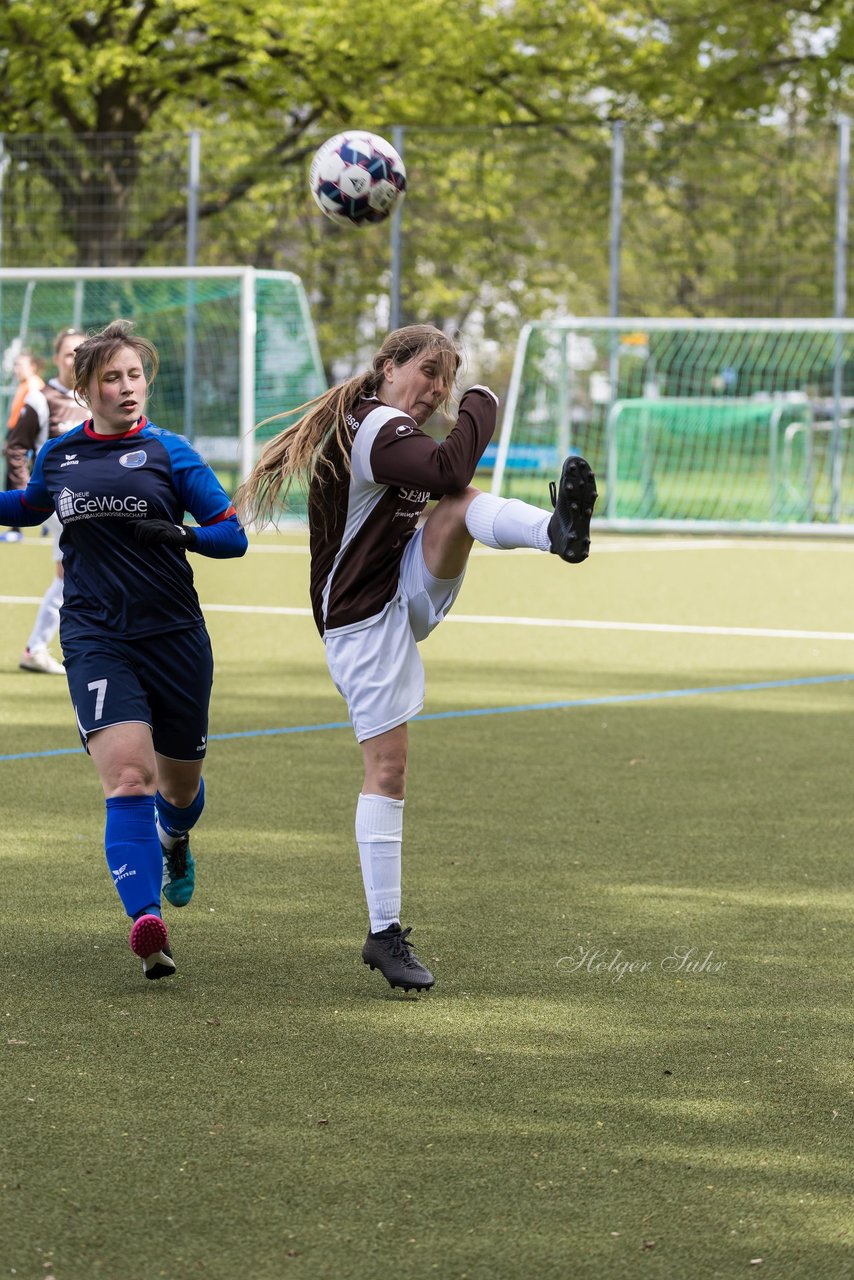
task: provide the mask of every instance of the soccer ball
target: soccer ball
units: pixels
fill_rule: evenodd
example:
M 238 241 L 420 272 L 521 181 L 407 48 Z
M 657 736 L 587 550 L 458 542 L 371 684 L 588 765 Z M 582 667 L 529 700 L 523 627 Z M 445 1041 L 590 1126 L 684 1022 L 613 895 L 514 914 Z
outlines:
M 319 148 L 311 163 L 309 181 L 312 196 L 323 213 L 337 223 L 359 224 L 380 222 L 387 218 L 406 189 L 406 173 L 402 159 L 391 144 L 378 135 L 361 131 L 350 131 L 333 136 Z

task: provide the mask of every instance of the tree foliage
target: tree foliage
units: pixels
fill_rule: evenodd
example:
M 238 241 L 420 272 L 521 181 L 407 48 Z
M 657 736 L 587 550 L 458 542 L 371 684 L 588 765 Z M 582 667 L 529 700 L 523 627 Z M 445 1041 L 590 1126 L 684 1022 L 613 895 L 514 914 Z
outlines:
M 773 108 L 784 91 L 803 91 L 808 109 L 823 112 L 845 91 L 844 78 L 854 50 L 854 17 L 848 0 L 773 0 L 759 7 L 730 0 L 666 0 L 662 5 L 605 0 L 526 0 L 489 4 L 467 1 L 332 0 L 300 4 L 287 0 L 9 0 L 0 11 L 0 101 L 7 130 L 39 132 L 66 125 L 76 132 L 137 132 L 173 126 L 179 118 L 209 121 L 222 112 L 232 119 L 294 125 L 315 119 L 411 123 L 498 124 L 538 121 L 560 122 L 594 102 L 620 114 L 689 118 Z
M 387 238 L 381 229 L 351 235 L 323 221 L 307 200 L 304 177 L 307 158 L 322 138 L 348 125 L 387 132 L 392 124 L 406 125 L 411 194 L 406 205 L 405 305 L 409 317 L 473 326 L 500 343 L 520 319 L 558 308 L 601 310 L 606 306 L 609 125 L 625 119 L 649 168 L 644 189 L 635 174 L 635 193 L 651 227 L 685 248 L 661 270 L 648 269 L 647 307 L 696 310 L 716 304 L 702 284 L 704 258 L 738 239 L 737 212 L 691 223 L 702 173 L 714 174 L 720 137 L 733 121 L 777 119 L 774 145 L 809 118 L 826 119 L 849 103 L 854 21 L 850 0 L 768 0 L 760 6 L 729 0 L 442 0 L 323 0 L 6 0 L 0 11 L 0 117 L 7 151 L 43 225 L 13 238 L 32 263 L 52 257 L 71 264 L 183 262 L 186 219 L 184 136 L 189 128 L 203 131 L 202 262 L 240 261 L 299 270 L 309 286 L 329 363 L 353 354 L 383 319 L 381 300 L 388 287 Z M 628 262 L 628 287 L 642 296 L 642 246 L 637 240 Z M 749 164 L 735 186 L 751 183 Z

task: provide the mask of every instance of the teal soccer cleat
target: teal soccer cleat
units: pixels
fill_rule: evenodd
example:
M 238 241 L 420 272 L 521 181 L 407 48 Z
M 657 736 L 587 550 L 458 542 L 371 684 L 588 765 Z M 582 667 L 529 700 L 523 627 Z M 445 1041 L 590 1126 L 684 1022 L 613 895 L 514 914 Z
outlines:
M 180 908 L 188 904 L 193 895 L 195 884 L 195 866 L 194 859 L 189 847 L 189 836 L 180 837 L 170 851 L 161 845 L 163 860 L 162 893 L 172 906 Z

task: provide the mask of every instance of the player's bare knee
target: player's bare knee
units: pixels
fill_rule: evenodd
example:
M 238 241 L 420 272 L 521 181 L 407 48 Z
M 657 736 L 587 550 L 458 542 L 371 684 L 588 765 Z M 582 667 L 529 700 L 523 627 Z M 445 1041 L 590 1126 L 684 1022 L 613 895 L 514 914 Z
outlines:
M 153 771 L 143 765 L 129 762 L 114 767 L 105 781 L 105 790 L 108 797 L 127 796 L 141 796 L 154 795 L 155 789 L 155 779 Z
M 465 514 L 468 507 L 480 491 L 471 485 L 459 493 L 448 494 L 442 497 L 427 519 L 428 527 L 432 521 L 434 527 L 445 525 L 451 528 L 459 527 L 462 531 L 465 527 Z
M 183 785 L 172 785 L 164 783 L 161 778 L 158 785 L 159 792 L 169 804 L 179 809 L 186 808 L 192 805 L 199 793 L 199 783 L 194 783 Z
M 406 786 L 407 761 L 405 755 L 394 754 L 375 759 L 365 773 L 365 784 L 363 789 L 366 794 L 378 794 L 392 798 L 403 798 Z

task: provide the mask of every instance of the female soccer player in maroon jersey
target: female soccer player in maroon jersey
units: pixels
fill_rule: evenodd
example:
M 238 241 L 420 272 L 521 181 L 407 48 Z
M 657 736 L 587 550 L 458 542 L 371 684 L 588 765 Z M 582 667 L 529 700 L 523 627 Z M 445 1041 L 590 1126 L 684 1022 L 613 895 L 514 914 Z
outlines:
M 588 556 L 590 519 L 597 494 L 592 470 L 581 457 L 566 459 L 551 511 L 484 493 L 470 486 L 476 467 L 495 429 L 498 401 L 490 389 L 475 385 L 461 396 L 456 423 L 440 443 L 421 429 L 430 416 L 449 402 L 461 359 L 452 341 L 436 327 L 415 324 L 389 334 L 367 372 L 333 388 L 306 407 L 303 417 L 269 443 L 236 501 L 246 515 L 263 522 L 274 516 L 291 482 L 300 475 L 308 477 L 312 607 L 333 681 L 345 700 L 363 756 L 364 780 L 356 811 L 356 832 L 370 921 L 362 958 L 397 987 L 420 990 L 433 986 L 433 974 L 415 957 L 408 929 L 401 929 L 401 853 L 409 720 L 422 709 L 425 676 L 417 646 L 449 612 L 460 589 L 474 539 L 494 548 L 533 547 L 578 564 Z M 422 522 L 423 511 L 431 498 L 439 501 Z

